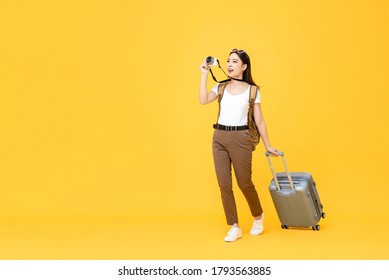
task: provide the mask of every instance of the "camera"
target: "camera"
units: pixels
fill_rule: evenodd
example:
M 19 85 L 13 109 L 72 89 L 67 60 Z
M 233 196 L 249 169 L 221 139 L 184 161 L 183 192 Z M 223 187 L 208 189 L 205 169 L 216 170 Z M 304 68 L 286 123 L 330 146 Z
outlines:
M 217 60 L 218 62 L 217 58 L 211 57 L 213 56 L 210 56 L 206 57 L 205 61 L 208 65 L 212 66 L 216 66 L 217 64 Z

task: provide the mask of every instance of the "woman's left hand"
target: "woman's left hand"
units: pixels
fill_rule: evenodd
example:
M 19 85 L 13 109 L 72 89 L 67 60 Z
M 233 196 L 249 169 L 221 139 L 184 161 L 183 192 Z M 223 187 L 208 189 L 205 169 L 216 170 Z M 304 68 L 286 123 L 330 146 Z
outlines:
M 272 156 L 277 156 L 275 157 L 279 156 L 278 151 L 278 150 L 274 148 L 269 146 L 268 148 L 267 146 L 267 153 L 268 151 L 271 155 Z

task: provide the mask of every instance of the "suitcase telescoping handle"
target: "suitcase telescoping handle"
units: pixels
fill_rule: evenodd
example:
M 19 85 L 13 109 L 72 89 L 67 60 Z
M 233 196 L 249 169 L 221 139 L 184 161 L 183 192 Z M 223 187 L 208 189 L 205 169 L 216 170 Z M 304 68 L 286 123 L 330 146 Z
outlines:
M 272 162 L 270 158 L 271 153 L 270 152 L 266 152 L 265 154 L 267 157 L 270 167 L 276 186 L 277 190 L 280 191 L 281 189 L 277 178 L 276 173 L 273 166 Z M 290 174 L 288 169 L 284 154 L 282 151 L 277 151 L 278 155 L 281 156 L 286 172 L 290 185 L 292 190 L 294 190 L 294 185 Z

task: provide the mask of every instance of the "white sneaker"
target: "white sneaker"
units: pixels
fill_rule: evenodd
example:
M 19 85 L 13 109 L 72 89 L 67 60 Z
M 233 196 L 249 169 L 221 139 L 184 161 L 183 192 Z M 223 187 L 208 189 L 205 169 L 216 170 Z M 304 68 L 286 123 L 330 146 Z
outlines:
M 258 235 L 262 233 L 264 229 L 264 213 L 262 213 L 261 218 L 257 220 L 258 219 L 254 219 L 252 228 L 251 229 L 250 234 L 253 235 Z
M 231 228 L 227 236 L 223 239 L 227 242 L 231 242 L 235 241 L 240 238 L 242 237 L 242 232 L 240 228 L 235 224 L 231 227 Z

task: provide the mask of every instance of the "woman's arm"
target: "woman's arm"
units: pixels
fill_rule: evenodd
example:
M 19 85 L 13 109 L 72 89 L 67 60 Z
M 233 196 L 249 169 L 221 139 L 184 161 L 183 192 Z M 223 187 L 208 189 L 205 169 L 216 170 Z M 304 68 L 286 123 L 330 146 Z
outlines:
M 278 156 L 277 151 L 275 148 L 271 147 L 267 132 L 266 124 L 262 114 L 260 103 L 255 103 L 254 106 L 254 112 L 253 110 L 254 118 L 255 122 L 258 129 L 263 142 L 266 149 L 269 152 L 274 156 Z
M 201 64 L 200 68 L 202 75 L 201 79 L 199 96 L 200 104 L 204 105 L 209 103 L 217 99 L 217 95 L 212 91 L 208 92 L 207 90 L 207 86 L 208 74 L 210 69 L 208 65 L 206 63 L 202 63 L 204 64 Z

